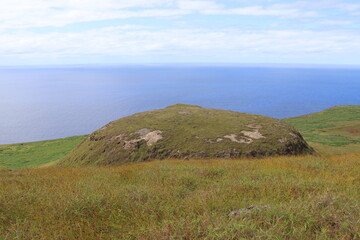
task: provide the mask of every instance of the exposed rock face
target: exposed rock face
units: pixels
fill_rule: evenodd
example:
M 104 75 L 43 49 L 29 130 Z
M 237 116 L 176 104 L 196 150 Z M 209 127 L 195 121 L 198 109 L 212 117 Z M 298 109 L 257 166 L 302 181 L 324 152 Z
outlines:
M 115 165 L 123 163 L 153 159 L 176 158 L 186 159 L 191 158 L 222 158 L 257 157 L 275 155 L 288 155 L 307 154 L 313 152 L 298 132 L 290 126 L 279 120 L 264 116 L 221 110 L 203 108 L 196 106 L 178 104 L 164 109 L 140 113 L 114 121 L 94 132 L 59 164 L 66 165 L 73 164 L 82 165 L 90 164 L 103 165 Z

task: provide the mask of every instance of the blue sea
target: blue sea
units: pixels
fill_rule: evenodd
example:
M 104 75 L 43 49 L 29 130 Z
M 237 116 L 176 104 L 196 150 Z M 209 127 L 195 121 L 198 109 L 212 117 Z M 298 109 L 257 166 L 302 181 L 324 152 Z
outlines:
M 177 103 L 193 104 L 211 108 L 217 108 L 264 115 L 279 118 L 291 117 L 320 111 L 337 105 L 352 104 L 360 104 L 360 69 L 348 69 L 284 67 L 214 66 L 165 66 L 156 65 L 152 66 L 88 66 L 0 68 L 0 144 L 24 142 L 52 139 L 76 135 L 87 134 L 97 129 L 110 121 L 138 112 L 165 107 Z

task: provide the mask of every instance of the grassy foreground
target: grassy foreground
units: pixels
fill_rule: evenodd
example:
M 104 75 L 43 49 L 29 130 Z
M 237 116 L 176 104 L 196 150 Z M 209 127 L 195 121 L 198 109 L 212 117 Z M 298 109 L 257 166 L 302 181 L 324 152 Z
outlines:
M 184 161 L 178 160 L 158 161 L 107 168 L 98 167 L 29 169 L 25 170 L 0 170 L 0 239 L 300 239 L 360 239 L 360 154 L 328 157 L 313 156 L 291 157 L 280 157 L 257 160 L 196 160 Z M 251 205 L 270 207 L 251 210 L 234 217 L 229 217 L 230 212 Z
M 40 166 L 46 164 L 53 162 L 62 158 L 72 150 L 85 136 L 74 136 L 74 137 L 36 142 L 14 144 L 4 145 L 0 145 L 0 168 L 16 169 L 23 168 L 28 168 Z

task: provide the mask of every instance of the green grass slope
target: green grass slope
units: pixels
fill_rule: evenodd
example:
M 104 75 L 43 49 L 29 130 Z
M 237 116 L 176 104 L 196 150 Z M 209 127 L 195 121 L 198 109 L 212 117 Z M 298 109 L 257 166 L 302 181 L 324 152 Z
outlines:
M 204 108 L 197 106 L 178 104 L 166 108 L 135 114 L 112 122 L 88 136 L 80 145 L 59 163 L 63 165 L 86 165 L 90 164 L 101 165 L 116 165 L 129 162 L 137 162 L 155 159 L 178 158 L 231 158 L 279 155 L 292 155 L 312 153 L 312 150 L 297 131 L 291 126 L 280 120 L 268 117 L 231 111 Z
M 317 150 L 321 153 L 337 153 L 356 152 L 360 152 L 360 105 L 346 105 L 344 106 L 337 106 L 321 112 L 292 118 L 284 119 L 287 123 L 292 125 L 299 130 L 306 140 Z
M 157 161 L 104 168 L 97 167 L 46 168 L 9 171 L 0 169 L 0 239 L 88 239 L 220 239 L 287 239 L 291 240 L 318 239 L 341 239 L 345 240 L 360 239 L 360 175 L 360 155 L 343 155 L 330 157 L 310 156 L 290 156 L 253 160 L 221 160 Z M 242 211 L 239 215 L 230 217 L 229 213 L 235 210 L 246 208 L 253 205 L 260 207 Z
M 21 168 L 28 168 L 40 166 L 46 164 L 53 162 L 62 158 L 72 150 L 86 136 L 76 136 L 67 138 L 52 140 L 36 142 L 5 145 L 0 145 L 0 168 L 16 169 Z

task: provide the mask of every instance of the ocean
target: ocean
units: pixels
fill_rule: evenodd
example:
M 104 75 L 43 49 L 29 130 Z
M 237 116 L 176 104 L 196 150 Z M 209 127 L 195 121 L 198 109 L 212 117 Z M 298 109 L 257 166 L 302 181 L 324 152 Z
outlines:
M 360 104 L 360 69 L 280 67 L 218 66 L 170 66 L 151 65 L 147 66 L 77 66 L 55 67 L 22 67 L 0 68 L 0 144 L 16 143 L 52 139 L 90 133 L 111 121 L 135 113 L 164 107 L 178 103 L 192 104 L 210 108 L 217 108 L 264 115 L 279 118 L 298 116 L 323 110 L 338 105 Z

